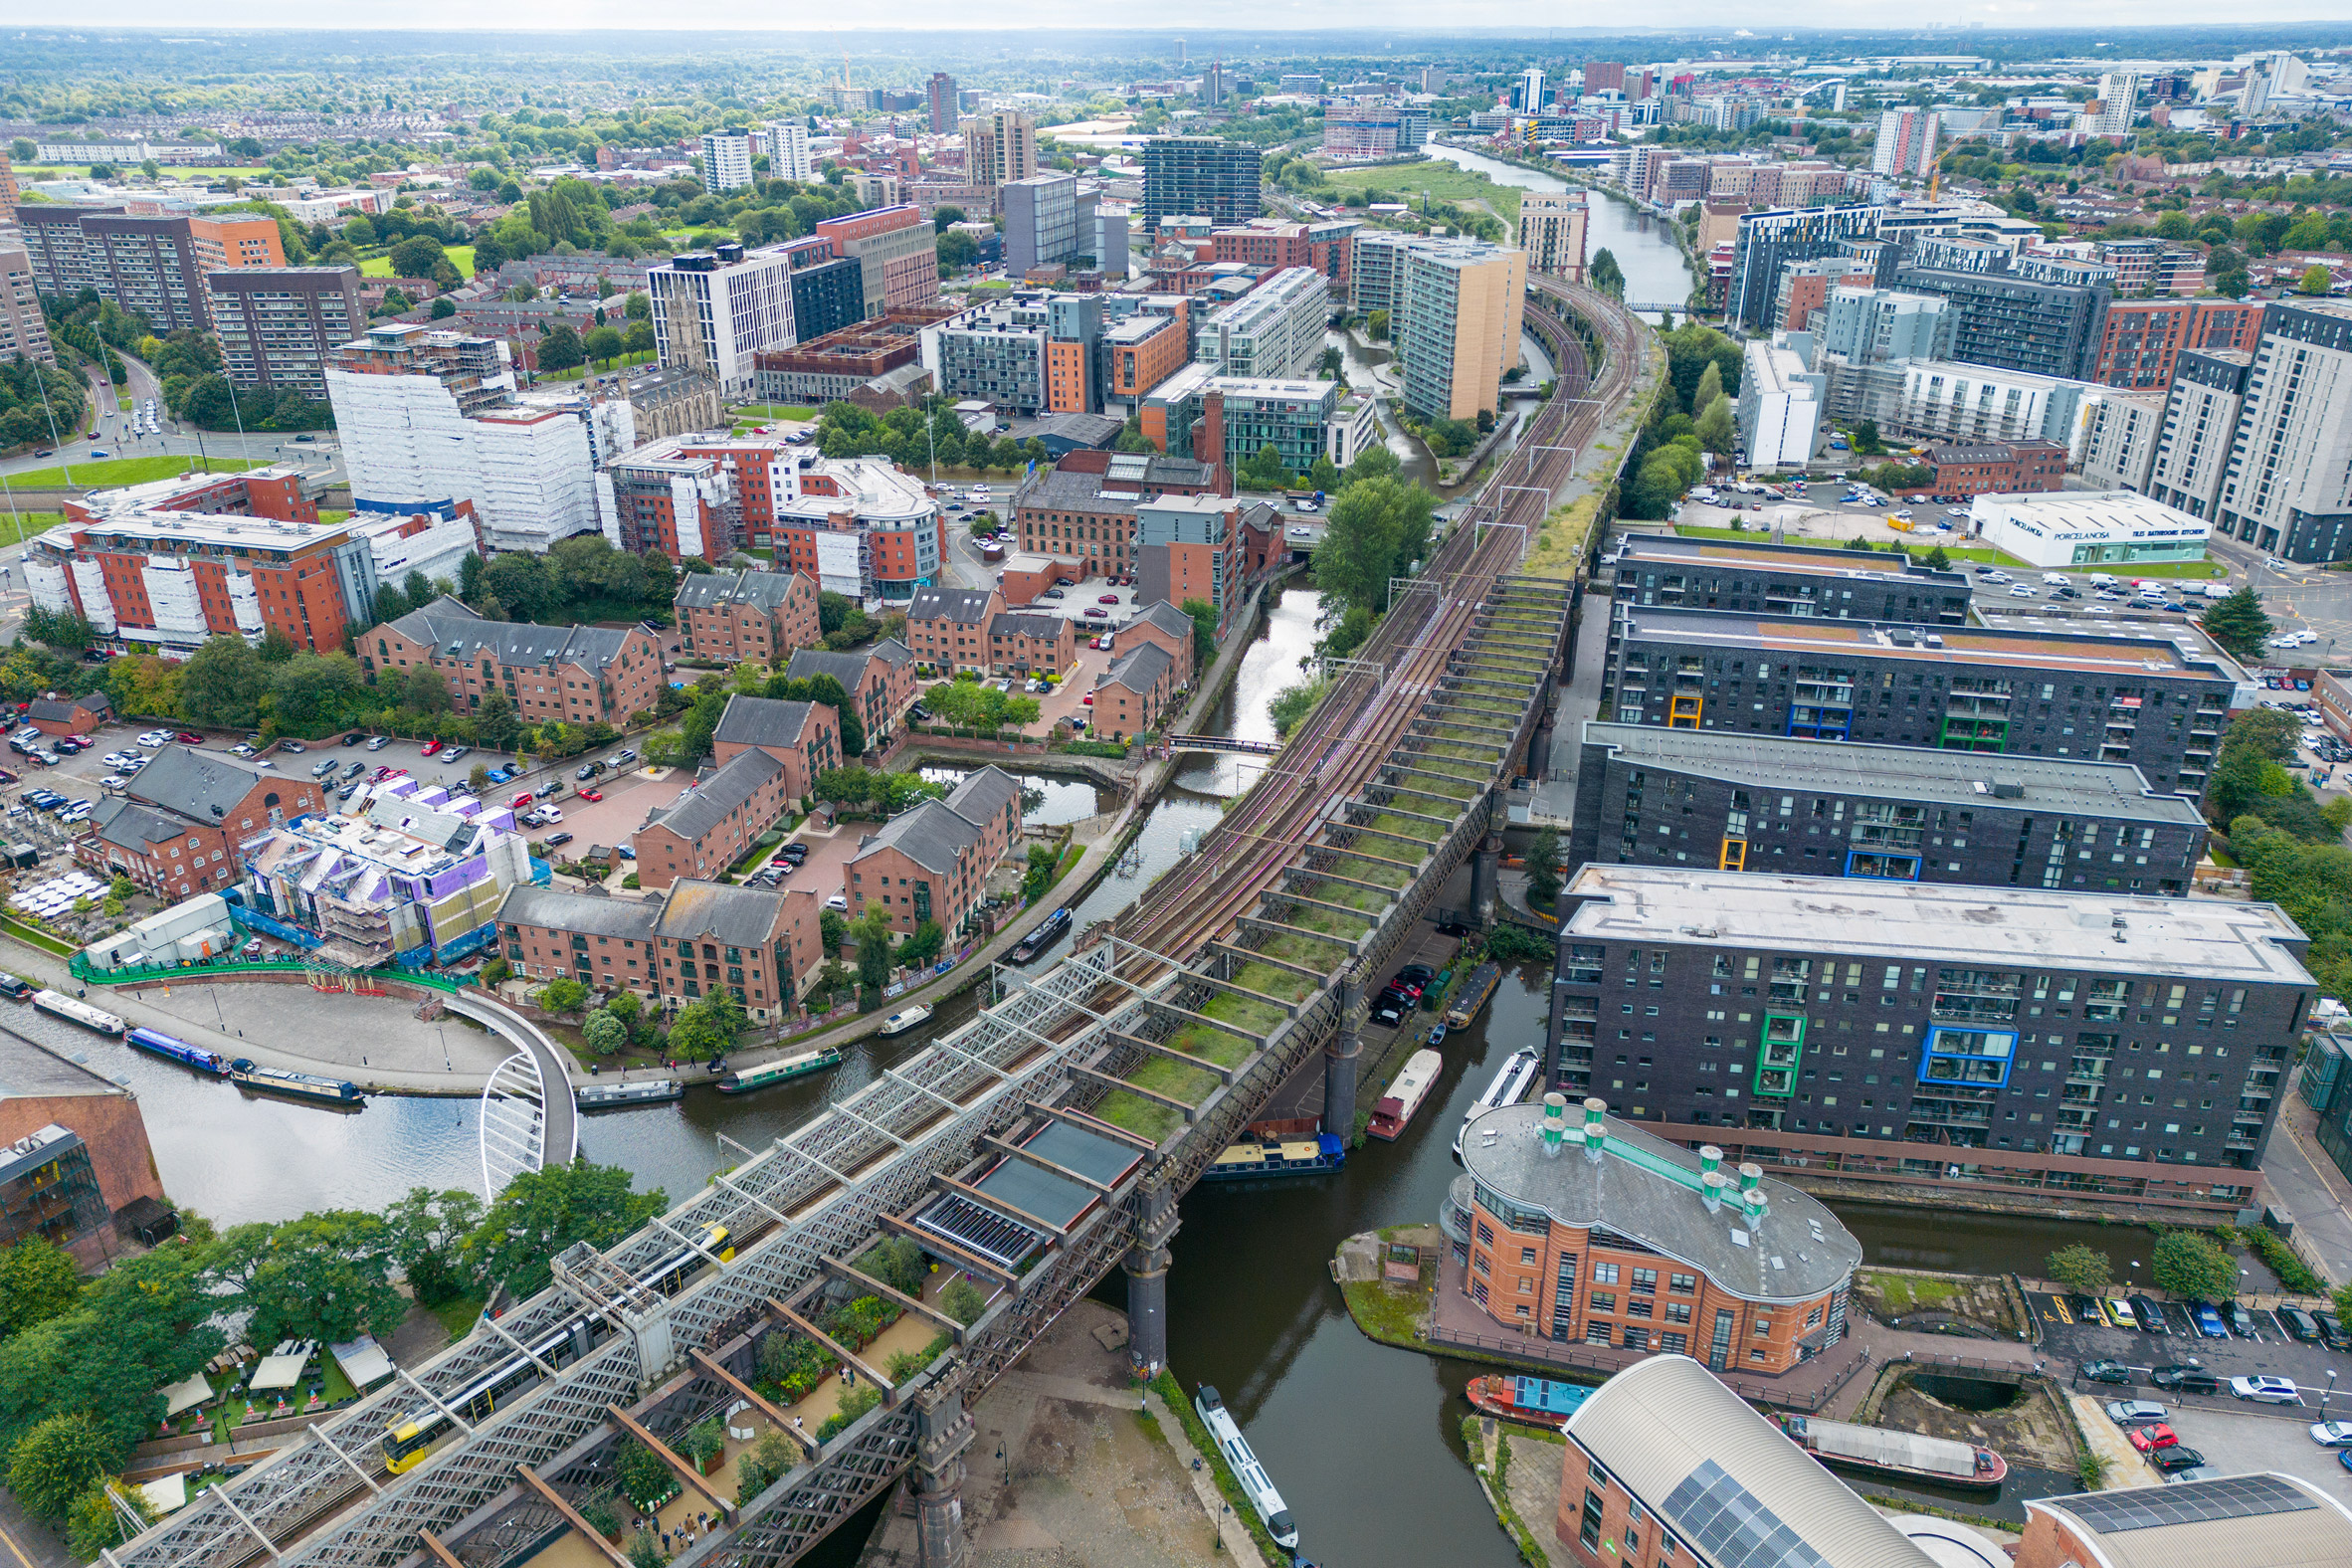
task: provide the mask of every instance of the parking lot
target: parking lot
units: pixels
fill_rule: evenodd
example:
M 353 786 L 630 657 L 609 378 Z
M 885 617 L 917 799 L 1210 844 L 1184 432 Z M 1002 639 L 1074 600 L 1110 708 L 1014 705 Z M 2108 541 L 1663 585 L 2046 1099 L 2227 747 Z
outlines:
M 2168 1422 L 2182 1443 L 2204 1457 L 2208 1468 L 2224 1474 L 2277 1470 L 2305 1479 L 2340 1497 L 2346 1494 L 2352 1482 L 2340 1456 L 2346 1451 L 2323 1447 L 2311 1439 L 2308 1428 L 2323 1418 L 2314 1401 L 2313 1409 L 2256 1414 L 2246 1408 L 2216 1409 L 2181 1407 L 2170 1410 Z M 2327 1419 L 2344 1419 L 2352 1400 L 2330 1399 Z
M 2060 1299 L 2042 1292 L 2028 1292 L 2027 1300 L 2039 1321 L 2051 1359 L 2084 1368 L 2100 1362 L 2119 1362 L 2130 1372 L 2130 1383 L 2107 1383 L 2076 1375 L 2072 1387 L 2107 1400 L 2144 1397 L 2172 1406 L 2250 1413 L 2257 1409 L 2227 1392 L 2228 1378 L 2265 1374 L 2294 1381 L 2313 1412 L 2331 1376 L 2352 1363 L 2321 1344 L 2298 1342 L 2285 1331 L 2274 1312 L 2263 1308 L 2246 1309 L 2247 1330 L 2216 1339 L 2197 1332 L 2187 1308 L 2179 1301 L 2157 1300 L 2164 1333 L 2114 1328 L 2094 1320 L 2084 1322 Z M 2150 1384 L 2147 1376 L 2153 1367 L 2193 1363 L 2224 1383 L 2223 1392 L 2211 1395 L 2186 1394 Z M 2297 1410 L 2290 1407 L 2260 1407 L 2265 1412 Z

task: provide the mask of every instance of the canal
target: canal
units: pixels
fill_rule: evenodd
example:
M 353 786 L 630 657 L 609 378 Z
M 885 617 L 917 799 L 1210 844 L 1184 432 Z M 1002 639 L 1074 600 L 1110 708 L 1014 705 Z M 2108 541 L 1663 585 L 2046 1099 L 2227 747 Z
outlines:
M 1626 277 L 1626 299 L 1647 302 L 1673 302 L 1677 309 L 1693 289 L 1694 279 L 1676 242 L 1666 233 L 1665 221 L 1636 208 L 1631 202 L 1603 187 L 1575 184 L 1560 177 L 1517 166 L 1473 150 L 1432 142 L 1427 148 L 1431 155 L 1485 174 L 1495 182 L 1534 191 L 1557 192 L 1575 189 L 1588 191 L 1587 260 L 1605 248 L 1612 253 Z

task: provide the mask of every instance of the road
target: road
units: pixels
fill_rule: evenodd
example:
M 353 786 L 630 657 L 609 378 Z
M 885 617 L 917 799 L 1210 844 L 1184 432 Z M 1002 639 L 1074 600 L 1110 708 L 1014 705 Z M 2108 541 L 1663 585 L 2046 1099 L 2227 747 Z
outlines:
M 292 434 L 272 432 L 200 432 L 167 418 L 159 435 L 132 434 L 130 415 L 117 408 L 115 391 L 100 380 L 92 385 L 95 420 L 90 435 L 69 440 L 47 457 L 26 456 L 0 461 L 0 474 L 15 474 L 50 469 L 89 460 L 95 450 L 116 457 L 201 456 L 261 462 L 294 462 L 318 472 L 323 486 L 343 484 L 339 446 L 332 431 L 318 432 L 314 442 L 297 442 Z M 160 398 L 160 385 L 150 366 L 123 355 L 129 382 L 121 389 L 136 402 Z

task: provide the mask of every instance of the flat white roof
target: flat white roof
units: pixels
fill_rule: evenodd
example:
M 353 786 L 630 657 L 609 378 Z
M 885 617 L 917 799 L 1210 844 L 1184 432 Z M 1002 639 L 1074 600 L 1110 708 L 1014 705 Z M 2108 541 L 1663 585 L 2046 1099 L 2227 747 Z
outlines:
M 1971 503 L 1972 516 L 1981 523 L 2012 527 L 2046 538 L 2093 541 L 2190 537 L 2203 538 L 2210 534 L 2210 524 L 2185 511 L 2131 490 L 2065 491 L 2039 493 L 1999 492 L 1978 495 Z
M 2131 972 L 2254 983 L 2312 986 L 2316 982 L 2287 944 L 2303 942 L 2303 933 L 2275 904 L 1923 883 L 1859 882 L 1852 879 L 1588 864 L 1567 890 L 1581 901 L 1563 923 L 1563 936 L 1634 942 L 1665 938 L 1801 952 L 1880 955 L 1920 964 L 1974 964 Z

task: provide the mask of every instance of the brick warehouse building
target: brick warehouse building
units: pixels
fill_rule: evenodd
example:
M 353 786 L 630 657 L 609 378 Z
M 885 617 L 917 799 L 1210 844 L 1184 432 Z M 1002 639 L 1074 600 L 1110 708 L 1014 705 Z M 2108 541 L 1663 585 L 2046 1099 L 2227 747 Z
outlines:
M 804 981 L 822 965 L 819 900 L 813 890 L 738 886 L 682 878 L 663 894 L 632 898 L 525 885 L 510 888 L 496 916 L 504 954 L 519 974 L 538 979 L 572 978 L 607 996 L 626 990 L 673 1010 L 723 987 L 732 991 L 755 1024 L 781 1020 Z
M 1475 1116 L 1462 1137 L 1465 1174 L 1455 1179 L 1439 1217 L 1462 1274 L 1448 1280 L 1502 1327 L 1549 1341 L 1692 1355 L 1718 1371 L 1781 1374 L 1844 1339 L 1851 1275 L 1862 1260 L 1862 1246 L 1824 1205 L 1750 1165 L 1722 1171 L 1720 1149 L 1687 1150 L 1605 1114 L 1604 1101 L 1589 1098 L 1573 1119 L 1562 1094 L 1499 1108 Z
M 2075 1199 L 2224 1212 L 2253 1202 L 2281 1084 L 2317 988 L 2300 960 L 2306 938 L 2274 905 L 2098 893 L 2004 890 L 1717 872 L 1587 865 L 1567 888 L 1552 999 L 1550 1085 L 1570 1094 L 1608 1093 L 1624 1115 L 1676 1142 L 1718 1142 L 1738 1158 L 1832 1173 L 1842 1182 L 2060 1191 Z
M 93 815 L 92 832 L 74 841 L 76 863 L 107 875 L 122 874 L 142 887 L 171 901 L 236 884 L 246 870 L 245 849 L 286 819 L 325 811 L 325 796 L 316 780 L 283 774 L 222 752 L 172 744 L 157 750 L 152 763 L 132 778 L 121 795 L 105 797 Z
M 1925 460 L 1934 470 L 1933 484 L 1920 491 L 1969 497 L 1979 494 L 2055 491 L 2062 488 L 2067 465 L 2067 449 L 2061 444 L 2041 440 L 1934 446 Z
M 456 599 L 447 597 L 371 629 L 358 640 L 361 667 L 375 673 L 429 666 L 444 674 L 457 711 L 476 713 L 486 692 L 502 689 L 522 722 L 627 725 L 633 713 L 655 711 L 664 681 L 660 644 L 645 628 L 552 627 L 487 620 Z
M 2159 635 L 2068 634 L 1769 617 L 1743 612 L 1619 606 L 1612 619 L 1613 643 L 1599 711 L 1618 722 L 2133 763 L 2156 789 L 2201 795 L 2222 725 L 2243 675 L 2192 629 L 2166 626 Z
M 2184 894 L 2207 840 L 2207 825 L 2192 800 L 2156 790 L 2130 764 L 2024 757 L 1988 758 L 1981 753 L 1589 722 L 1584 729 L 1567 863 L 1572 869 L 1595 862 L 1970 884 Z

